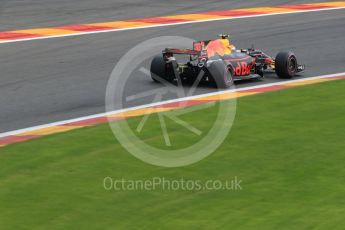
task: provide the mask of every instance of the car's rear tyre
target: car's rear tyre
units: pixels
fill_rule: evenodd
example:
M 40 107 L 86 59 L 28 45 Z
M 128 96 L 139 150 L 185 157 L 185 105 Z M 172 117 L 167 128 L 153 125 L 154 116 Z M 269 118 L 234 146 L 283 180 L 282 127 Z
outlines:
M 160 79 L 168 80 L 167 79 L 167 77 L 166 64 L 164 60 L 162 55 L 156 55 L 153 59 L 150 67 L 151 77 L 154 82 L 161 82 Z
M 283 78 L 285 79 L 292 78 L 297 72 L 298 68 L 297 59 L 293 52 L 289 51 L 285 51 L 283 52 L 279 52 L 276 57 L 275 60 L 275 71 L 279 78 Z
M 210 63 L 210 64 L 207 68 L 207 69 L 217 88 L 228 88 L 232 86 L 233 84 L 233 75 L 231 70 L 227 68 L 226 64 L 222 61 L 214 61 Z

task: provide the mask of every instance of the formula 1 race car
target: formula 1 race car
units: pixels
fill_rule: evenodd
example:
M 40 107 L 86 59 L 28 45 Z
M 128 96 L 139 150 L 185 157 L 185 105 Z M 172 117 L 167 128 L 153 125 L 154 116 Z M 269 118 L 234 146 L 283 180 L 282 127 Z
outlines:
M 229 51 L 229 44 L 228 35 L 220 35 L 220 39 L 193 42 L 193 49 L 185 49 L 167 48 L 163 50 L 162 55 L 158 55 L 154 57 L 151 63 L 151 76 L 154 81 L 159 82 L 165 81 L 174 82 L 185 82 L 206 81 L 214 83 L 217 88 L 227 88 L 231 86 L 234 81 L 250 79 L 258 79 L 263 78 L 266 72 L 275 72 L 279 78 L 292 78 L 295 74 L 304 70 L 306 66 L 298 64 L 297 59 L 293 52 L 289 51 L 279 52 L 274 59 L 260 50 L 254 49 L 254 47 L 248 49 L 234 50 Z M 189 60 L 185 63 L 178 63 L 173 54 L 180 54 L 189 55 Z

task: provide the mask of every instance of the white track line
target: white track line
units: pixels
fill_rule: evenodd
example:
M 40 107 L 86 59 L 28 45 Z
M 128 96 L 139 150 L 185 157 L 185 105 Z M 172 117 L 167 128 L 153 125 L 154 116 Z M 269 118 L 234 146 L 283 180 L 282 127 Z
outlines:
M 261 88 L 272 86 L 283 85 L 289 83 L 294 83 L 306 81 L 306 82 L 318 79 L 323 79 L 341 76 L 345 76 L 345 72 L 340 73 L 331 74 L 313 77 L 299 79 L 297 80 L 290 80 L 279 82 L 260 85 L 229 90 L 225 90 L 192 96 L 164 101 L 160 102 L 137 106 L 119 110 L 114 111 L 105 113 L 101 113 L 93 115 L 61 121 L 51 123 L 32 127 L 17 130 L 1 133 L 0 134 L 0 138 L 3 137 L 20 134 L 25 132 L 38 130 L 43 128 L 47 128 L 59 125 L 63 125 L 75 122 L 84 121 L 90 119 L 103 117 L 129 111 L 145 108 L 162 105 L 170 103 L 177 102 L 205 97 L 218 95 L 226 93 L 237 92 Z
M 54 38 L 70 37 L 74 36 L 78 36 L 90 34 L 108 33 L 111 32 L 122 31 L 142 29 L 161 27 L 176 25 L 191 24 L 198 23 L 215 21 L 232 20 L 244 18 L 249 18 L 262 17 L 276 15 L 284 15 L 289 14 L 306 13 L 311 12 L 328 11 L 332 10 L 345 9 L 345 7 L 334 7 L 330 8 L 321 9 L 307 10 L 301 10 L 290 12 L 279 12 L 275 13 L 263 14 L 244 16 L 237 16 L 212 19 L 199 20 L 195 21 L 180 22 L 164 24 L 160 24 L 147 26 L 143 26 L 132 28 L 113 29 L 88 32 L 84 32 L 71 34 L 60 35 L 31 38 L 11 40 L 6 40 L 0 41 L 0 45 L 2 44 L 18 42 L 26 41 L 39 40 Z M 200 12 L 200 14 L 206 13 L 204 12 Z M 46 27 L 49 28 L 55 28 L 53 27 Z M 161 16 L 159 17 L 163 17 L 165 16 Z M 9 32 L 11 31 L 7 31 L 5 32 Z M 14 32 L 16 31 L 12 31 L 10 32 Z

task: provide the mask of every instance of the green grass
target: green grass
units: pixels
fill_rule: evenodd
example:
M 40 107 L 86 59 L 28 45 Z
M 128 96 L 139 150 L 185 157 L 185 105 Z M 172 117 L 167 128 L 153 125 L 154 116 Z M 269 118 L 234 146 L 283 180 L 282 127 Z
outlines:
M 180 168 L 165 168 L 149 165 L 138 160 L 124 150 L 114 138 L 107 124 L 54 135 L 23 143 L 0 148 L 0 229 L 201 229 L 343 229 L 345 212 L 345 144 L 344 140 L 345 92 L 345 80 L 331 82 L 256 95 L 239 99 L 236 119 L 231 133 L 214 154 L 196 164 Z M 236 176 L 242 180 L 242 190 L 170 191 L 159 189 L 152 191 L 106 191 L 103 187 L 103 179 L 108 176 L 117 179 L 143 180 L 155 177 L 163 177 L 167 179 L 214 180 L 229 180 Z M 215 116 L 216 110 L 210 108 L 198 113 L 184 115 L 184 119 L 207 130 L 207 117 Z M 161 130 L 154 123 L 156 119 L 149 119 L 149 127 L 141 137 L 156 145 L 162 144 Z M 185 129 L 174 126 L 171 131 L 175 137 L 183 136 L 183 143 L 195 140 L 193 135 L 186 135 Z M 138 118 L 129 121 L 135 128 Z

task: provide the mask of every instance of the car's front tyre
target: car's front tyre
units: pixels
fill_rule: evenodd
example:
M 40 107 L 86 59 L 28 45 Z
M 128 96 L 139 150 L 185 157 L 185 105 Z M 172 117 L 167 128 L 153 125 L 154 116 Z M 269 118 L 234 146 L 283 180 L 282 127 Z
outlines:
M 286 51 L 282 52 L 279 52 L 276 57 L 275 60 L 275 70 L 278 77 L 281 78 L 288 79 L 293 77 L 298 71 L 298 66 L 297 59 L 294 53 L 290 51 Z

